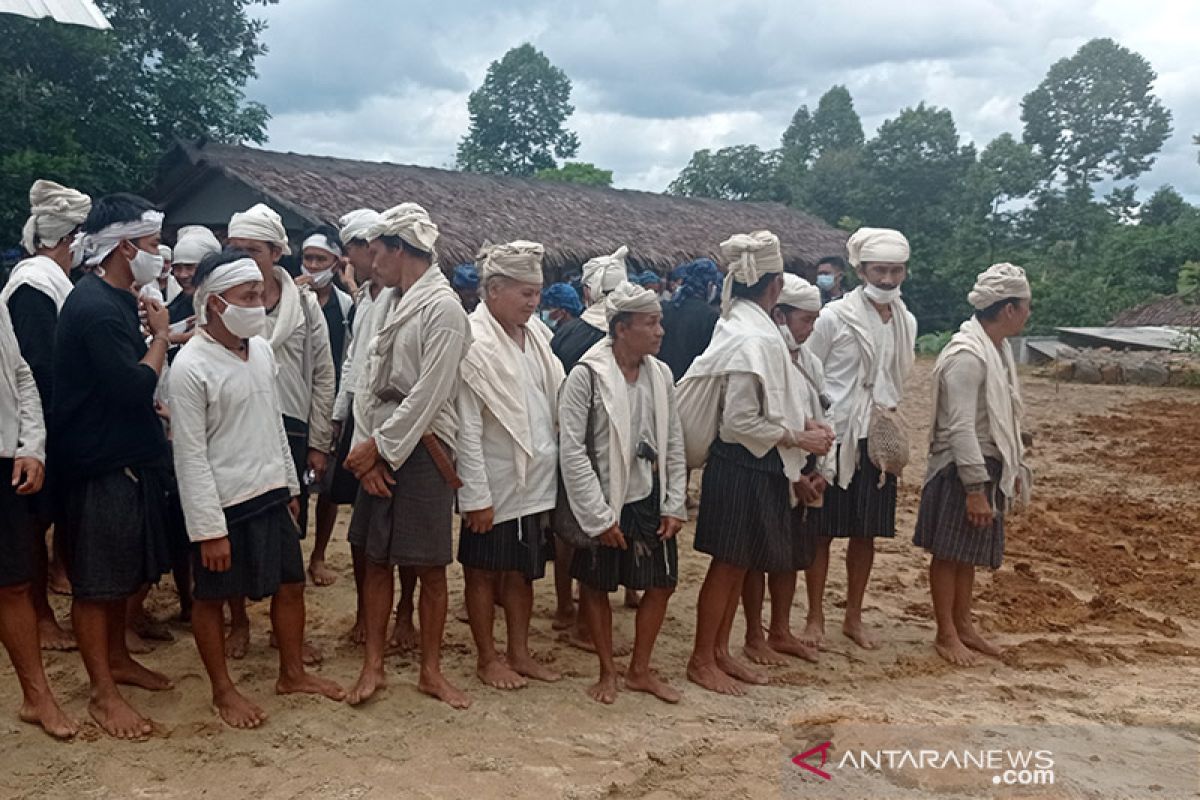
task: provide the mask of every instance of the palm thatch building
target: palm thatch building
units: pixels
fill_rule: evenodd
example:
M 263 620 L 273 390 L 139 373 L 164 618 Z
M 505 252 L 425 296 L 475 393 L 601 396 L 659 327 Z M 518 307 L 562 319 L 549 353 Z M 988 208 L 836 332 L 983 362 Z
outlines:
M 780 236 L 787 267 L 798 272 L 810 271 L 821 257 L 845 254 L 846 234 L 811 216 L 779 204 L 727 202 L 402 165 L 275 152 L 235 145 L 202 142 L 177 144 L 164 158 L 149 196 L 166 211 L 167 237 L 182 224 L 204 224 L 222 235 L 232 213 L 263 201 L 280 213 L 291 238 L 297 242 L 303 229 L 322 222 L 334 224 L 343 213 L 362 206 L 381 210 L 407 200 L 425 205 L 441 229 L 438 258 L 445 266 L 471 261 L 484 241 L 498 242 L 521 238 L 543 242 L 547 273 L 561 275 L 593 257 L 627 244 L 633 266 L 663 272 L 697 257 L 718 258 L 717 243 L 735 233 L 767 228 Z

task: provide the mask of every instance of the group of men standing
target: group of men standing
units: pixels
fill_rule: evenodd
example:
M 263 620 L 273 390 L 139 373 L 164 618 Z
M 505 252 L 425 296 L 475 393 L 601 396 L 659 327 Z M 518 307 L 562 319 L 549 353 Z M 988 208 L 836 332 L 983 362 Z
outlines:
M 422 206 L 406 202 L 380 213 L 362 208 L 304 236 L 298 279 L 278 264 L 291 251 L 280 215 L 261 204 L 232 216 L 224 249 L 207 228 L 183 227 L 172 250 L 160 251 L 163 215 L 139 196 L 113 195 L 95 200 L 47 181 L 34 184 L 24 244 L 32 256 L 14 269 L 0 306 L 0 467 L 14 476 L 0 491 L 6 554 L 0 560 L 0 638 L 15 663 L 25 696 L 21 716 L 64 738 L 76 727 L 54 701 L 41 666 L 38 642 L 69 639 L 46 604 L 46 532 L 51 524 L 71 582 L 73 630 L 91 683 L 89 713 L 113 737 L 142 738 L 153 724 L 129 704 L 119 685 L 166 690 L 172 681 L 133 659 L 126 634 L 147 587 L 173 568 L 219 714 L 232 727 L 257 727 L 268 715 L 232 681 L 225 659 L 244 655 L 251 639 L 245 601 L 271 598 L 272 645 L 279 649 L 278 693 L 304 692 L 361 705 L 386 686 L 385 658 L 398 569 L 402 592 L 393 637 L 420 644 L 419 690 L 461 709 L 471 701 L 440 669 L 456 508 L 461 515 L 458 553 L 480 682 L 502 690 L 560 678 L 528 648 L 534 584 L 555 559 L 559 616 L 572 616 L 571 579 L 580 582 L 577 639 L 599 656 L 599 678 L 587 693 L 611 704 L 622 686 L 676 703 L 681 694 L 651 667 L 652 652 L 678 579 L 677 535 L 686 521 L 688 468 L 705 464 L 694 547 L 713 558 L 700 593 L 689 679 L 705 689 L 732 695 L 767 676 L 730 654 L 729 639 L 739 603 L 747 618 L 746 655 L 759 664 L 777 663 L 783 653 L 815 660 L 824 634 L 823 597 L 832 538 L 849 537 L 845 634 L 866 649 L 877 645 L 860 616 L 877 537 L 895 535 L 896 477 L 871 458 L 876 415 L 900 406 L 917 326 L 899 296 L 910 256 L 899 232 L 864 228 L 849 239 L 849 258 L 863 285 L 822 309 L 822 290 L 785 271 L 779 239 L 763 230 L 721 242 L 724 276 L 707 260 L 688 265 L 666 309 L 658 291 L 629 280 L 625 247 L 583 266 L 584 311 L 550 330 L 543 322 L 543 245 L 519 240 L 483 249 L 470 310 L 435 258 L 439 229 Z M 1025 488 L 1019 388 L 1005 337 L 1018 334 L 1029 314 L 1029 288 L 1019 267 L 999 265 L 982 274 L 970 300 L 977 310 L 939 360 L 930 468 L 915 541 L 930 551 L 938 652 L 958 665 L 997 651 L 970 624 L 974 565 L 996 568 L 1003 551 L 1003 510 Z M 307 670 L 321 655 L 305 641 L 304 583 L 333 583 L 325 558 L 338 505 L 353 502 L 349 534 L 359 601 L 355 637 L 365 645 L 362 672 L 348 690 Z M 620 680 L 609 596 L 623 586 L 637 611 L 631 661 Z M 669 324 L 711 330 L 711 341 L 669 365 L 657 359 Z M 789 617 L 799 571 L 806 571 L 809 605 L 805 631 L 793 635 Z M 314 548 L 306 570 L 301 552 L 310 490 L 318 495 Z M 493 639 L 496 607 L 504 611 L 506 652 Z M 343 291 L 333 276 L 348 262 L 358 282 Z M 771 594 L 771 624 L 761 625 L 765 589 Z

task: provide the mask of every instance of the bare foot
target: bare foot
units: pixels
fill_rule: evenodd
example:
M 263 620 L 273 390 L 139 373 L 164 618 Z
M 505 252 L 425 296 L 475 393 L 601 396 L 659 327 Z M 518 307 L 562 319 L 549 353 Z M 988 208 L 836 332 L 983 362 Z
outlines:
M 748 684 L 759 685 L 766 685 L 769 681 L 768 676 L 761 672 L 750 667 L 728 654 L 722 654 L 718 653 L 716 657 L 716 663 L 719 669 L 731 677 Z
M 943 659 L 956 666 L 970 667 L 978 664 L 979 658 L 959 640 L 957 636 L 950 638 L 938 637 L 935 641 L 934 647 L 936 651 Z
M 472 703 L 469 696 L 455 687 L 439 672 L 430 673 L 422 669 L 418 684 L 419 690 L 426 694 L 441 700 L 456 709 L 461 710 L 468 708 Z
M 127 628 L 125 633 L 126 643 L 126 648 L 130 654 L 137 655 L 143 655 L 151 653 L 153 649 L 137 632 L 130 628 Z
M 802 640 L 789 633 L 783 635 L 773 634 L 768 635 L 767 642 L 773 651 L 794 656 L 813 663 L 818 663 L 818 650 L 805 644 Z
M 595 646 L 589 634 L 577 625 L 566 637 L 567 644 L 590 653 L 595 653 Z M 614 639 L 613 644 L 613 653 L 614 657 L 628 656 L 632 651 L 632 643 L 627 641 Z
M 823 619 L 811 619 L 807 621 L 806 626 L 800 637 L 800 641 L 807 647 L 817 650 L 824 649 L 825 624 Z
M 587 689 L 586 692 L 593 700 L 605 704 L 611 704 L 615 702 L 619 690 L 617 685 L 616 674 L 612 675 L 602 675 L 598 681 Z
M 869 650 L 873 650 L 878 648 L 878 643 L 867 631 L 861 621 L 856 623 L 845 622 L 843 626 L 843 634 L 864 649 Z
M 507 661 L 510 668 L 521 676 L 535 680 L 546 682 L 558 682 L 561 678 L 561 674 L 537 662 L 532 656 L 516 657 L 509 655 Z
M 552 629 L 558 631 L 567 630 L 576 625 L 576 612 L 573 604 L 569 609 L 557 608 L 552 620 Z
M 259 727 L 267 718 L 266 712 L 231 686 L 228 690 L 213 696 L 213 707 L 225 723 L 234 728 L 241 729 L 250 729 Z
M 386 688 L 387 682 L 383 666 L 377 668 L 364 665 L 363 669 L 357 681 L 347 695 L 347 702 L 353 706 L 360 705 L 375 695 L 378 690 Z
M 389 646 L 401 652 L 415 651 L 419 646 L 419 632 L 413 623 L 411 616 L 403 616 L 397 613 L 389 641 Z
M 663 701 L 671 704 L 679 702 L 682 696 L 680 692 L 664 681 L 660 679 L 655 671 L 652 670 L 643 675 L 636 675 L 630 671 L 626 673 L 624 682 L 626 688 L 632 691 L 645 692 L 653 695 Z
M 513 690 L 527 687 L 527 680 L 511 668 L 502 659 L 496 658 L 489 662 L 477 667 L 477 675 L 482 682 L 491 687 L 503 690 Z
M 744 696 L 744 691 L 737 682 L 714 663 L 702 666 L 696 666 L 690 660 L 687 669 L 687 676 L 688 680 L 710 691 L 721 694 L 733 696 Z
M 326 564 L 325 560 L 319 560 L 313 559 L 308 568 L 308 573 L 311 578 L 314 585 L 320 587 L 330 586 L 336 583 L 338 576 Z
M 640 596 L 636 590 L 626 588 L 624 595 L 624 607 L 631 609 L 637 609 L 640 604 Z
M 24 702 L 18 713 L 20 719 L 27 723 L 39 725 L 48 735 L 60 740 L 66 740 L 71 738 L 77 733 L 78 727 L 77 723 L 65 714 L 51 695 L 47 695 L 42 699 Z
M 972 628 L 967 629 L 965 632 L 963 626 L 957 626 L 959 633 L 959 641 L 968 648 L 975 651 L 991 657 L 998 658 L 1002 656 L 1003 650 L 998 646 L 982 637 L 977 631 Z
M 323 659 L 323 655 L 319 648 L 307 640 L 302 643 L 302 662 L 307 666 L 312 666 L 322 663 Z M 272 630 L 269 639 L 269 643 L 272 648 L 278 649 L 277 638 Z
M 68 596 L 72 594 L 72 588 L 64 566 L 60 561 L 52 561 L 49 566 L 47 583 L 49 590 L 56 594 Z
M 230 630 L 225 642 L 225 649 L 227 658 L 236 659 L 241 659 L 245 657 L 249 646 L 250 631 L 248 626 L 233 626 Z
M 138 714 L 120 695 L 113 695 L 102 700 L 93 698 L 89 703 L 88 709 L 91 716 L 104 731 L 115 738 L 130 740 L 143 740 L 153 732 L 152 722 Z
M 73 634 L 60 626 L 55 618 L 51 616 L 38 619 L 38 630 L 41 649 L 49 651 L 68 651 L 76 649 L 77 645 Z
M 351 629 L 346 633 L 346 638 L 356 645 L 363 645 L 365 642 L 365 626 L 361 616 L 356 616 L 355 622 Z
M 347 698 L 347 691 L 335 682 L 307 672 L 302 672 L 298 675 L 291 677 L 280 676 L 276 684 L 276 694 L 308 693 L 320 695 L 339 702 Z
M 111 663 L 110 668 L 113 679 L 117 684 L 136 686 L 151 691 L 164 691 L 173 688 L 173 683 L 166 675 L 150 669 L 131 658 L 124 662 Z
M 766 666 L 784 666 L 788 663 L 786 658 L 773 650 L 764 639 L 760 638 L 752 642 L 746 642 L 742 651 L 744 656 L 753 663 Z

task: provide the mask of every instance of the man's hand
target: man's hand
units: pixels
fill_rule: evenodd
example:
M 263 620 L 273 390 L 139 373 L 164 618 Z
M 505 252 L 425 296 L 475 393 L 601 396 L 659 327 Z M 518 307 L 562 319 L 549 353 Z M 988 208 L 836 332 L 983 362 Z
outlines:
M 325 453 L 309 447 L 307 458 L 307 462 L 308 468 L 314 473 L 314 483 L 318 484 L 323 480 L 328 464 L 328 457 Z
M 372 469 L 381 461 L 376 443 L 372 437 L 368 437 L 365 441 L 354 447 L 348 455 L 344 463 L 345 468 L 350 471 L 361 480 L 366 473 Z
M 146 320 L 146 325 L 152 336 L 168 338 L 170 325 L 168 311 L 162 303 L 153 298 L 141 297 L 139 301 Z
M 464 516 L 466 525 L 469 530 L 477 534 L 484 534 L 490 532 L 494 526 L 494 508 L 490 506 L 486 508 L 478 510 L 465 512 Z
M 360 479 L 362 487 L 367 493 L 380 498 L 390 498 L 392 494 L 391 487 L 395 485 L 395 480 L 387 466 L 384 462 L 380 461 L 373 467 L 363 474 Z
M 171 420 L 171 415 L 169 406 L 161 401 L 155 400 L 155 410 L 158 417 L 169 425 Z
M 825 423 L 819 421 L 813 418 L 807 418 L 805 425 L 805 431 L 823 431 L 827 432 L 832 436 L 834 433 L 832 427 Z
M 333 445 L 335 450 L 337 449 L 343 433 L 344 422 L 340 420 L 332 420 L 331 423 Z
M 828 483 L 823 476 L 815 473 L 810 476 L 811 483 L 815 491 L 816 491 L 822 496 L 828 487 Z
M 45 473 L 43 463 L 37 459 L 30 457 L 22 457 L 14 459 L 11 483 L 18 495 L 30 495 L 39 492 L 43 486 Z
M 231 549 L 228 537 L 224 537 L 217 539 L 204 540 L 200 543 L 202 566 L 212 572 L 224 572 L 229 570 L 231 566 Z
M 967 493 L 966 513 L 969 526 L 976 528 L 990 528 L 994 519 L 993 511 L 985 491 L 976 491 Z
M 660 520 L 660 525 L 656 533 L 662 541 L 666 541 L 676 536 L 683 526 L 684 521 L 670 516 L 662 516 Z
M 294 283 L 298 286 L 309 286 L 312 282 L 312 276 L 302 273 L 302 274 L 294 277 Z
M 810 476 L 802 476 L 794 483 L 793 487 L 800 502 L 804 505 L 809 505 L 820 499 L 821 494 L 816 488 Z
M 294 523 L 299 524 L 300 510 L 300 497 L 292 497 L 289 501 L 287 507 Z
M 622 550 L 627 549 L 627 542 L 618 525 L 614 525 L 605 531 L 598 537 L 600 544 L 604 546 L 618 548 Z
M 826 427 L 822 429 L 814 430 L 807 430 L 803 432 L 791 432 L 792 446 L 797 447 L 807 452 L 817 455 L 826 455 L 832 447 L 835 439 L 833 431 Z

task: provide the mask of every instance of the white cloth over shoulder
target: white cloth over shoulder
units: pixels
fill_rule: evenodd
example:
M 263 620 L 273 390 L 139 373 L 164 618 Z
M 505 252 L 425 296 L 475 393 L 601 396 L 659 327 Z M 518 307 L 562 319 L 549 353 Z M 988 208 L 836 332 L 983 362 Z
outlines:
M 283 255 L 291 255 L 286 231 L 281 216 L 267 205 L 260 203 L 242 212 L 236 212 L 232 216 L 227 229 L 229 239 L 238 238 L 265 242 L 281 246 Z
M 372 283 L 368 281 L 361 286 L 356 296 L 356 308 L 351 329 L 351 336 L 342 367 L 342 381 L 334 404 L 333 421 L 344 422 L 351 416 L 354 394 L 366 390 L 366 364 L 368 348 L 378 328 L 382 314 L 381 308 L 388 306 L 391 289 L 383 288 L 375 298 L 371 296 Z
M 46 431 L 41 400 L 32 371 L 22 356 L 12 325 L 6 303 L 0 303 L 0 458 L 33 458 L 45 464 Z M 9 480 L 11 476 L 0 474 L 0 479 Z
M 30 215 L 23 227 L 21 243 L 27 254 L 35 254 L 38 247 L 54 247 L 85 220 L 91 209 L 91 198 L 87 195 L 49 180 L 39 179 L 32 184 L 29 194 Z
M 21 261 L 13 269 L 6 284 L 0 292 L 0 301 L 6 305 L 18 288 L 28 285 L 51 298 L 59 311 L 74 287 L 66 273 L 59 264 L 46 256 L 38 255 Z

